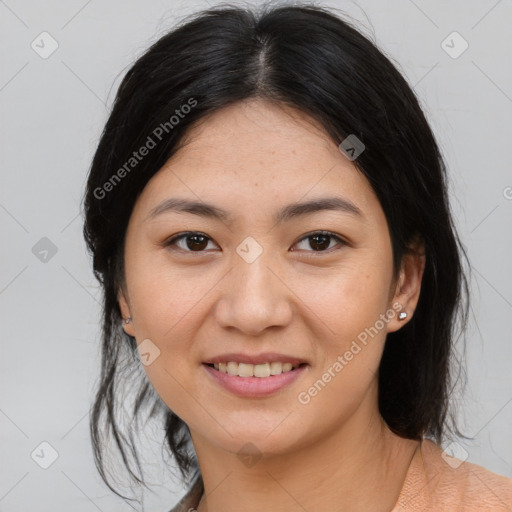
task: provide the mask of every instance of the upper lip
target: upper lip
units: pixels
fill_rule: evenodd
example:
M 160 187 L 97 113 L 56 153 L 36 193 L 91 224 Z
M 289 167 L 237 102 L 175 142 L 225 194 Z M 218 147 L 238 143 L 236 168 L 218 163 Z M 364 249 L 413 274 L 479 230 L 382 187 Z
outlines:
M 297 357 L 285 355 L 286 354 L 272 353 L 268 352 L 268 353 L 253 354 L 231 353 L 221 354 L 210 358 L 204 361 L 204 364 L 208 364 L 233 362 L 249 364 L 254 364 L 252 365 L 274 362 L 278 362 L 296 364 L 301 364 L 306 362 L 302 359 Z

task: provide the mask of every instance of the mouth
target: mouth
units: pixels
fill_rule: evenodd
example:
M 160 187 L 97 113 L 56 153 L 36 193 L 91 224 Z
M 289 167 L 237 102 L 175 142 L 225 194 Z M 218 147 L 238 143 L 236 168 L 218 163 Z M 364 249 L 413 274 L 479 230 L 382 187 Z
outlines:
M 228 361 L 224 363 L 222 362 L 203 363 L 202 366 L 205 370 L 210 383 L 223 389 L 238 397 L 245 398 L 265 398 L 281 392 L 295 381 L 308 370 L 309 364 L 302 362 L 281 362 L 277 361 L 255 364 Z
M 292 372 L 302 367 L 307 365 L 307 363 L 298 363 L 282 362 L 276 361 L 257 364 L 244 363 L 240 363 L 233 361 L 226 361 L 228 362 L 210 363 L 203 363 L 207 366 L 218 372 L 235 377 L 249 378 L 254 377 L 262 379 L 263 378 L 271 378 L 285 373 Z

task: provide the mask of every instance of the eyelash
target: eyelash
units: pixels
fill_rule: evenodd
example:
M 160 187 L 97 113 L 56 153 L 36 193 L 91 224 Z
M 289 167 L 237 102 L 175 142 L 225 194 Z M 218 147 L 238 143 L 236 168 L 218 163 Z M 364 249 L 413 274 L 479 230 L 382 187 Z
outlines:
M 174 245 L 179 241 L 193 235 L 198 235 L 211 241 L 212 239 L 204 233 L 195 231 L 189 231 L 172 236 L 171 238 L 165 241 L 163 245 L 166 247 L 170 247 Z M 348 243 L 339 236 L 329 231 L 322 230 L 309 233 L 295 243 L 299 243 L 316 235 L 324 235 L 336 240 L 340 246 L 344 246 Z M 314 255 L 330 254 L 335 251 L 340 249 L 340 247 L 336 248 L 332 248 L 319 251 L 310 250 L 304 251 L 316 254 Z M 205 251 L 193 251 L 179 248 L 176 250 L 180 250 L 183 252 L 194 254 L 199 254 L 207 252 Z

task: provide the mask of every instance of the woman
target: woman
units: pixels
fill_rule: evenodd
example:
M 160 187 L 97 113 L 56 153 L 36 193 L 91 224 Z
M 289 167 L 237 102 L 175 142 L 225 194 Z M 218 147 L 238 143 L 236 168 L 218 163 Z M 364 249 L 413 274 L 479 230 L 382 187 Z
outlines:
M 145 483 L 130 427 L 120 428 L 122 379 L 133 379 L 136 392 L 132 406 L 135 421 L 145 407 L 151 417 L 161 417 L 168 445 L 190 490 L 173 511 L 321 511 L 512 510 L 512 480 L 453 456 L 457 443 L 444 453 L 441 444 L 459 434 L 450 405 L 456 320 L 464 327 L 467 317 L 467 282 L 462 263 L 464 251 L 454 228 L 446 188 L 445 165 L 425 116 L 407 82 L 376 46 L 345 21 L 325 8 L 305 4 L 255 9 L 224 6 L 197 14 L 155 43 L 129 70 L 121 85 L 93 161 L 86 189 L 84 233 L 104 295 L 102 375 L 91 417 L 91 431 L 98 470 L 111 489 L 103 461 L 102 414 L 134 482 Z

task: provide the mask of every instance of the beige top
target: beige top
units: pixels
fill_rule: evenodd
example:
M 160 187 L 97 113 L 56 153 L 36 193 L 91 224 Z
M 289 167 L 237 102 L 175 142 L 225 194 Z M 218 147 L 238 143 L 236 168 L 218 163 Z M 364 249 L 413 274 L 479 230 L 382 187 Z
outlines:
M 449 457 L 443 456 L 443 449 L 429 439 L 423 439 L 411 460 L 402 489 L 392 512 L 512 512 L 512 479 L 494 473 L 478 465 Z M 198 505 L 203 492 L 202 477 L 197 477 L 190 490 L 170 512 L 194 512 Z

